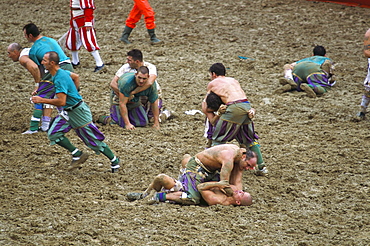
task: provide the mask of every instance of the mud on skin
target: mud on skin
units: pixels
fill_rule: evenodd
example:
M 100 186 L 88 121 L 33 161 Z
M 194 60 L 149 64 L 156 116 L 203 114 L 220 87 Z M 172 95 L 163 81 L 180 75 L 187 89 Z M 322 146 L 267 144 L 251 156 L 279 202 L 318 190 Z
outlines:
M 97 0 L 96 21 L 97 36 L 106 70 L 97 74 L 92 72 L 95 64 L 90 54 L 81 48 L 80 56 L 81 64 L 75 71 L 81 76 L 81 93 L 95 115 L 109 113 L 109 95 L 108 84 L 125 60 L 125 53 L 132 48 L 140 48 L 144 54 L 144 59 L 156 65 L 167 108 L 176 112 L 179 116 L 163 124 L 160 132 L 149 128 L 138 128 L 134 131 L 125 131 L 118 127 L 100 126 L 110 147 L 120 156 L 123 164 L 119 174 L 108 173 L 109 164 L 104 156 L 94 155 L 72 132 L 68 135 L 73 143 L 91 155 L 81 170 L 72 173 L 66 172 L 71 159 L 66 151 L 56 146 L 49 146 L 45 133 L 26 136 L 20 134 L 27 129 L 32 110 L 29 98 L 34 84 L 32 78 L 23 67 L 6 57 L 6 47 L 14 41 L 28 47 L 21 28 L 31 20 L 43 30 L 42 34 L 57 39 L 68 30 L 69 10 L 67 1 L 56 0 L 48 8 L 42 0 L 11 2 L 0 0 L 2 5 L 0 25 L 3 33 L 0 44 L 4 55 L 0 57 L 3 94 L 1 103 L 0 152 L 1 197 L 0 244 L 5 245 L 369 245 L 369 182 L 370 144 L 369 121 L 355 122 L 352 117 L 359 109 L 367 63 L 362 54 L 363 35 L 370 26 L 368 9 L 328 3 L 298 0 L 256 1 L 193 1 L 156 0 L 150 2 L 156 13 L 156 35 L 164 42 L 159 45 L 151 45 L 142 19 L 129 37 L 133 44 L 126 45 L 120 41 L 125 19 L 132 6 L 131 1 Z M 125 196 L 128 192 L 142 192 L 157 174 L 165 173 L 177 178 L 181 158 L 185 153 L 194 154 L 202 150 L 206 143 L 203 133 L 204 116 L 183 114 L 186 110 L 200 109 L 209 80 L 207 70 L 215 62 L 225 63 L 228 75 L 240 81 L 256 111 L 255 126 L 269 171 L 269 178 L 258 177 L 249 172 L 244 175 L 244 188 L 255 198 L 252 207 L 206 207 L 163 204 L 150 206 L 128 201 Z M 310 56 L 314 45 L 326 46 L 328 56 L 337 62 L 337 85 L 328 93 L 315 99 L 308 98 L 304 93 L 272 94 L 278 87 L 283 65 Z M 242 60 L 238 56 L 253 58 Z

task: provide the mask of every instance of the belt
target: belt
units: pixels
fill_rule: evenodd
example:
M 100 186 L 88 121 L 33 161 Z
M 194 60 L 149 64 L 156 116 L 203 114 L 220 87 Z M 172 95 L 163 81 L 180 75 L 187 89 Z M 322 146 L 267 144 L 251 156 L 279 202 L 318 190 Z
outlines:
M 226 103 L 226 105 L 229 105 L 239 103 L 249 103 L 248 99 L 242 99 L 238 100 Z
M 194 155 L 194 159 L 197 164 L 199 164 L 199 166 L 201 166 L 206 172 L 211 173 L 211 171 L 209 171 L 199 159 L 195 156 Z
M 70 107 L 63 109 L 66 111 L 71 111 L 80 106 L 83 102 L 82 100 L 80 101 L 76 104 Z
M 71 7 L 71 10 L 82 10 L 79 8 L 75 8 Z

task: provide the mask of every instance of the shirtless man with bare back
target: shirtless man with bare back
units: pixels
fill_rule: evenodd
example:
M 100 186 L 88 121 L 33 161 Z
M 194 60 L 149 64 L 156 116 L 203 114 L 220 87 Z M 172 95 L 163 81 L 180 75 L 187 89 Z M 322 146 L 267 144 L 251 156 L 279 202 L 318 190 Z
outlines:
M 219 96 L 224 104 L 227 106 L 226 110 L 219 118 L 212 128 L 212 146 L 226 143 L 236 139 L 241 147 L 249 148 L 257 154 L 258 158 L 258 166 L 256 174 L 261 175 L 265 175 L 267 172 L 260 149 L 260 146 L 257 141 L 258 137 L 254 131 L 254 125 L 252 119 L 255 115 L 255 111 L 251 106 L 244 91 L 241 87 L 239 82 L 233 78 L 225 76 L 226 70 L 223 64 L 219 63 L 215 63 L 209 69 L 211 81 L 207 87 L 207 94 L 205 99 L 202 104 L 202 110 L 210 121 L 214 118 L 214 112 L 207 109 L 206 97 L 212 92 Z
M 208 203 L 206 198 L 203 200 L 200 192 L 204 192 L 212 205 L 217 201 L 224 204 L 235 205 L 235 200 L 226 198 L 241 195 L 246 199 L 248 197 L 251 199 L 249 194 L 241 194 L 242 186 L 242 176 L 244 170 L 253 169 L 256 167 L 257 157 L 253 151 L 240 148 L 236 145 L 232 144 L 225 144 L 212 147 L 201 152 L 192 157 L 188 154 L 184 155 L 181 166 L 185 169 L 178 181 L 165 174 L 157 175 L 147 189 L 142 193 L 134 193 L 128 194 L 128 199 L 133 200 L 147 197 L 147 204 L 153 204 L 157 202 L 173 201 L 173 202 L 186 205 L 191 205 Z M 209 185 L 198 186 L 203 183 L 207 183 Z M 139 194 L 139 197 L 133 198 L 136 194 Z M 240 202 L 243 204 L 250 204 L 247 202 Z

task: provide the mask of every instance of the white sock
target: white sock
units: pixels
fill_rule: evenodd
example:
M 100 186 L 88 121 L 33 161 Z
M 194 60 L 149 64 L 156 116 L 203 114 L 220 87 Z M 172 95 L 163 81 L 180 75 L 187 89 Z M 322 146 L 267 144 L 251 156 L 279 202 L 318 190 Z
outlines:
M 71 51 L 72 57 L 72 63 L 74 64 L 78 64 L 79 60 L 79 58 L 78 51 Z
M 285 69 L 285 75 L 283 76 L 287 79 L 289 79 L 293 80 L 292 71 L 291 69 L 287 69 L 286 71 Z
M 103 65 L 103 62 L 99 54 L 99 51 L 97 50 L 93 51 L 91 53 L 94 58 L 96 62 L 96 66 L 100 66 L 99 67 Z

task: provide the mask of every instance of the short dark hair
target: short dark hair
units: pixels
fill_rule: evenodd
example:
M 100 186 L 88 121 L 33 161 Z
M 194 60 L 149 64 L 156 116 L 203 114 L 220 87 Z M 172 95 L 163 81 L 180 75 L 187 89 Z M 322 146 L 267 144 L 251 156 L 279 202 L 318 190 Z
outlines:
M 32 23 L 28 23 L 30 24 L 26 24 L 23 28 L 23 30 L 25 30 L 27 35 L 33 34 L 31 35 L 34 37 L 36 37 L 40 35 L 40 31 L 38 27 L 34 24 Z
M 139 73 L 143 74 L 149 74 L 149 70 L 146 66 L 142 66 L 137 69 L 137 73 L 141 72 Z
M 246 155 L 246 160 L 249 160 L 253 158 L 257 157 L 256 153 L 253 151 L 249 149 L 247 149 L 245 150 L 247 151 L 242 153 Z
M 212 65 L 209 70 L 210 73 L 214 73 L 218 76 L 225 76 L 226 72 L 226 70 L 223 64 L 221 63 L 216 63 Z
M 132 57 L 134 61 L 139 60 L 141 63 L 143 60 L 143 56 L 142 52 L 138 49 L 133 49 L 127 53 L 127 56 L 131 56 Z
M 316 56 L 324 56 L 326 55 L 326 51 L 324 47 L 322 46 L 315 46 L 313 50 L 313 54 Z
M 223 103 L 221 99 L 218 95 L 211 91 L 207 96 L 206 98 L 207 108 L 208 108 L 214 111 L 217 111 L 221 105 Z
M 52 51 L 44 53 L 47 54 L 49 54 L 49 61 L 52 61 L 56 63 L 54 64 L 59 64 L 59 56 L 56 52 Z

